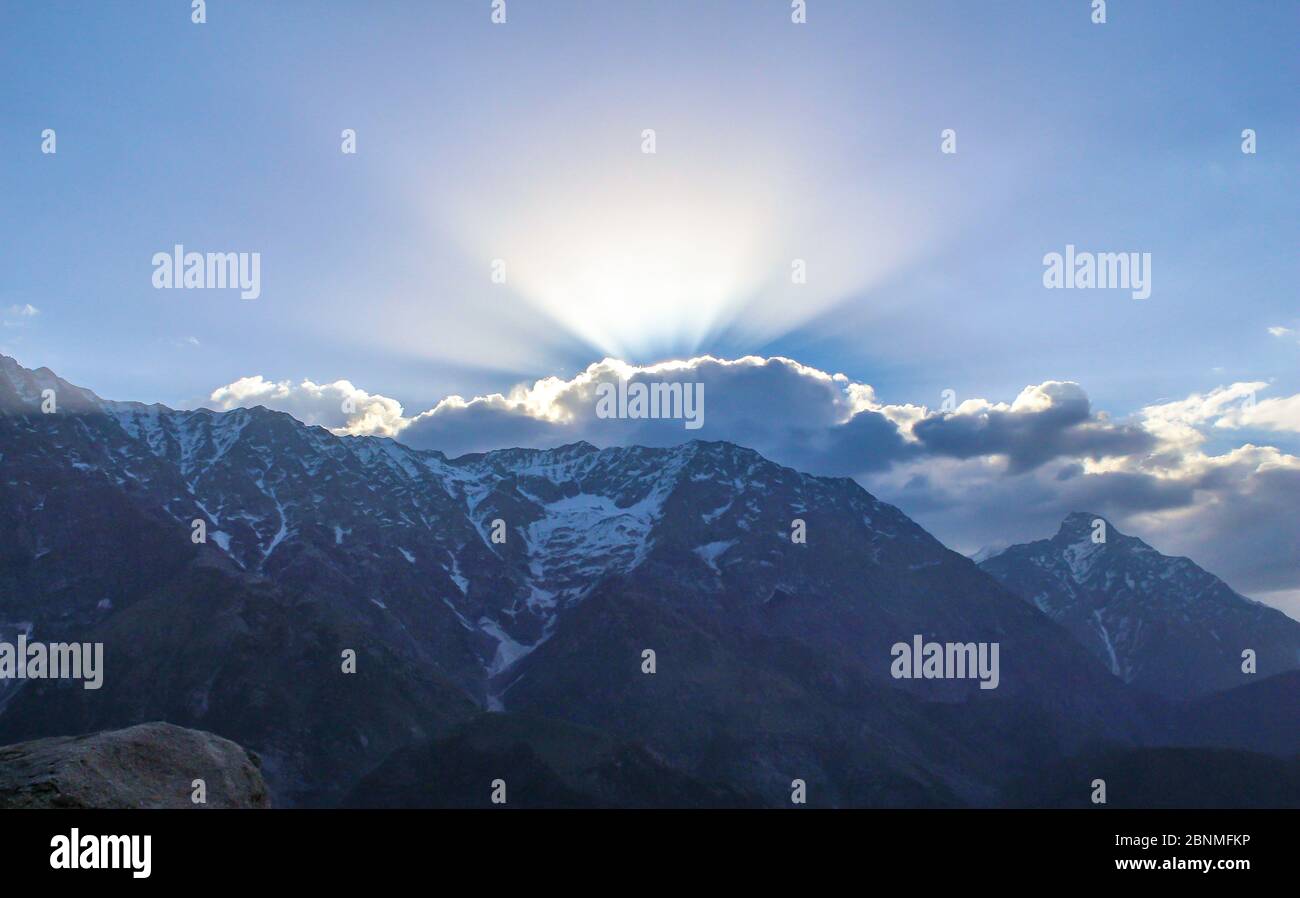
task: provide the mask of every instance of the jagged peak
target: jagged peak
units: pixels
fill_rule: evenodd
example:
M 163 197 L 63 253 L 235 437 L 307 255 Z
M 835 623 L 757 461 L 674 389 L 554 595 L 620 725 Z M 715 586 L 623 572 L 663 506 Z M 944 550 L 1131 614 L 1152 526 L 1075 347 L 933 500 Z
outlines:
M 598 448 L 585 440 L 578 440 L 578 441 L 562 445 L 546 451 L 557 457 L 569 457 L 582 456 L 602 451 Z
M 681 444 L 682 449 L 688 448 L 695 452 L 707 451 L 745 455 L 755 455 L 759 454 L 754 450 L 731 441 L 723 440 L 705 440 L 696 438 Z
M 1066 516 L 1052 541 L 1057 543 L 1076 544 L 1085 541 L 1093 545 L 1093 534 L 1100 529 L 1095 527 L 1095 521 L 1104 522 L 1105 541 L 1096 545 L 1103 545 L 1112 549 L 1119 548 L 1131 553 L 1149 554 L 1173 561 L 1181 560 L 1174 556 L 1165 556 L 1140 538 L 1120 531 L 1108 518 L 1096 513 L 1075 511 Z
M 851 478 L 827 478 L 780 464 L 758 451 L 727 440 L 690 439 L 670 446 L 620 445 L 599 447 L 583 439 L 548 448 L 514 447 L 465 454 L 452 458 L 437 449 L 414 447 L 396 437 L 340 435 L 318 425 L 306 424 L 290 413 L 259 405 L 219 410 L 201 406 L 191 409 L 175 409 L 162 404 L 102 399 L 89 390 L 67 383 L 47 368 L 27 369 L 10 356 L 0 354 L 0 377 L 8 376 L 21 402 L 31 402 L 39 393 L 31 388 L 47 381 L 61 391 L 71 390 L 69 411 L 109 414 L 135 438 L 142 432 L 136 421 L 172 415 L 193 422 L 204 420 L 214 428 L 235 431 L 237 437 L 249 426 L 255 427 L 248 436 L 269 428 L 279 431 L 296 424 L 315 441 L 331 438 L 350 444 L 384 446 L 383 452 L 391 454 L 396 448 L 461 469 L 486 465 L 503 470 L 585 463 L 586 459 L 638 460 L 664 466 L 664 473 L 679 477 L 685 469 L 701 463 L 744 474 L 744 469 L 784 470 L 803 477 L 847 488 L 875 502 L 875 498 Z
M 1084 511 L 1074 511 L 1067 514 L 1063 520 L 1058 530 L 1058 536 L 1064 535 L 1073 536 L 1081 533 L 1089 535 L 1094 528 L 1094 522 L 1099 520 L 1103 522 L 1108 533 L 1114 530 L 1113 526 L 1110 521 L 1100 514 Z
M 1124 533 L 1117 529 L 1109 519 L 1102 515 L 1092 512 L 1076 511 L 1068 514 L 1063 520 L 1057 532 L 1051 539 L 1052 543 L 1071 545 L 1083 543 L 1100 547 L 1121 545 L 1127 548 L 1137 549 L 1141 548 L 1150 549 L 1141 540 Z M 1104 540 L 1098 543 L 1095 536 L 1100 533 L 1104 533 Z M 1096 522 L 1101 522 L 1102 526 L 1098 527 Z
M 29 369 L 10 356 L 0 354 L 0 372 L 21 403 L 40 403 L 42 390 L 53 389 L 62 407 L 69 411 L 80 414 L 102 408 L 104 401 L 92 391 L 67 381 L 47 367 Z

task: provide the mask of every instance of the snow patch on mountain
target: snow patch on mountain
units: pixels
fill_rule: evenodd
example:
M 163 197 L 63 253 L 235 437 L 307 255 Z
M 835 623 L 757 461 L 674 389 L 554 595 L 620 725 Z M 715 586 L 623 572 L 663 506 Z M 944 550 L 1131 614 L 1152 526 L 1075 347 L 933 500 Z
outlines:
M 478 625 L 479 629 L 496 640 L 497 644 L 493 657 L 487 668 L 488 677 L 493 677 L 511 667 L 530 652 L 537 648 L 543 640 L 530 644 L 523 644 L 507 634 L 497 621 L 484 617 L 479 620 Z
M 715 574 L 722 574 L 716 561 L 730 549 L 737 544 L 738 540 L 733 539 L 724 541 L 716 541 L 694 548 L 693 553 L 712 569 Z
M 1166 556 L 1093 514 L 1075 513 L 1067 517 L 1054 537 L 1011 547 L 982 561 L 980 567 L 1067 629 L 1119 678 L 1180 699 L 1240 683 L 1241 650 L 1252 647 L 1282 670 L 1297 666 L 1291 659 L 1300 644 L 1300 627 L 1277 611 L 1245 597 L 1186 558 Z M 1105 534 L 1105 542 L 1094 542 L 1093 533 Z

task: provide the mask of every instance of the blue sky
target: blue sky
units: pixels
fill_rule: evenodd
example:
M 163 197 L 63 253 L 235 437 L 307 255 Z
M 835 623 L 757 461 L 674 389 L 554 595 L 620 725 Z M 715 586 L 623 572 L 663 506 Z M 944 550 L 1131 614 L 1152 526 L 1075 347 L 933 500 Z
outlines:
M 1027 385 L 1073 380 L 1113 418 L 1236 383 L 1266 383 L 1269 397 L 1300 394 L 1298 103 L 1300 4 L 1110 1 L 1104 26 L 1090 22 L 1090 1 L 876 3 L 809 0 L 807 25 L 792 25 L 786 1 L 613 3 L 507 0 L 507 24 L 490 23 L 490 1 L 351 4 L 211 0 L 205 25 L 191 24 L 189 3 L 0 3 L 1 350 L 109 396 L 192 406 L 239 378 L 350 383 L 421 412 L 450 394 L 477 397 L 553 375 L 569 378 L 608 355 L 641 364 L 702 354 L 784 356 L 873 388 L 881 403 L 937 407 L 942 391 L 1009 404 Z M 261 252 L 262 296 L 247 302 L 233 292 L 153 290 L 150 258 L 179 242 L 192 250 Z M 1083 250 L 1152 253 L 1152 297 L 1137 302 L 1125 291 L 1053 291 L 1042 288 L 1042 256 L 1072 243 Z M 1300 452 L 1296 429 L 1207 426 L 1204 451 L 1222 453 L 1249 441 Z M 981 538 L 935 518 L 925 522 L 956 543 Z M 808 263 L 808 284 L 788 283 L 794 258 Z M 340 153 L 341 129 L 357 130 L 358 153 Z M 942 129 L 957 131 L 957 154 L 939 153 Z M 1240 152 L 1242 128 L 1258 132 L 1258 153 Z M 58 153 L 39 152 L 44 128 L 56 129 Z M 656 154 L 640 152 L 644 128 L 656 130 Z M 506 284 L 489 279 L 494 258 L 507 263 Z
M 873 197 L 903 205 L 908 256 L 866 289 L 849 287 L 833 308 L 794 331 L 757 340 L 668 341 L 649 348 L 641 363 L 692 351 L 783 353 L 922 402 L 948 387 L 969 395 L 1004 394 L 1049 376 L 1076 378 L 1115 411 L 1231 378 L 1295 378 L 1295 348 L 1266 331 L 1297 322 L 1297 63 L 1294 44 L 1300 9 L 1290 3 L 1111 3 L 1106 25 L 1091 25 L 1087 3 L 812 3 L 807 26 L 791 26 L 786 3 L 509 3 L 507 25 L 491 25 L 488 4 L 260 4 L 212 2 L 206 25 L 190 24 L 188 3 L 6 4 L 2 69 L 4 304 L 33 303 L 41 321 L 6 346 L 112 394 L 181 402 L 242 374 L 352 379 L 419 405 L 449 392 L 473 393 L 596 361 L 606 350 L 557 333 L 554 347 L 525 363 L 484 335 L 480 365 L 446 364 L 441 324 L 487 305 L 524 305 L 487 277 L 491 248 L 461 245 L 449 200 L 517 181 L 524 185 L 471 226 L 490 231 L 554 169 L 532 163 L 561 157 L 579 171 L 638 165 L 641 128 L 658 130 L 657 169 L 678 167 L 690 193 L 709 195 L 712 177 L 754 159 L 785 183 L 774 218 L 835 220 L 848 252 L 869 257 L 886 238 L 870 208 Z M 266 285 L 262 299 L 153 291 L 148 258 L 178 241 L 199 248 L 261 251 Z M 1041 254 L 1066 244 L 1154 253 L 1154 297 L 1139 303 L 1119 293 L 1049 293 L 1041 288 Z M 810 259 L 810 287 L 832 262 L 780 233 L 773 271 L 797 256 Z M 1241 128 L 1260 133 L 1260 154 L 1239 153 Z M 37 153 L 43 128 L 57 129 L 58 156 Z M 341 128 L 358 130 L 357 156 L 339 153 Z M 940 129 L 957 130 L 957 155 L 938 153 Z

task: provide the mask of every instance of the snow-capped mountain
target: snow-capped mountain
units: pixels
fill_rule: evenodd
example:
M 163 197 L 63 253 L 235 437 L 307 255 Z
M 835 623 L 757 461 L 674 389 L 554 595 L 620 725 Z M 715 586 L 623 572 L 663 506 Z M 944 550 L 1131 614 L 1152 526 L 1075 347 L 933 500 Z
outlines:
M 505 670 L 549 635 L 559 614 L 582 596 L 599 576 L 624 572 L 642 560 L 651 542 L 650 532 L 690 453 L 665 458 L 631 449 L 600 453 L 585 443 L 545 453 L 513 450 L 449 461 L 439 452 L 415 451 L 386 438 L 341 438 L 262 407 L 218 413 L 105 401 L 44 371 L 30 372 L 6 358 L 0 364 L 11 410 L 33 413 L 45 389 L 56 392 L 56 414 L 10 419 L 31 436 L 41 435 L 73 470 L 130 493 L 139 504 L 177 525 L 188 542 L 194 521 L 202 521 L 208 546 L 245 573 L 304 589 L 325 589 L 410 637 L 471 692 L 484 693 L 489 677 Z M 39 512 L 39 500 L 22 514 Z
M 674 579 L 685 573 L 688 588 L 713 593 L 727 586 L 750 592 L 744 603 L 759 606 L 819 587 L 851 564 L 895 562 L 917 580 L 961 561 L 895 508 L 880 502 L 849 480 L 804 476 L 731 444 L 695 441 L 667 449 L 593 447 L 583 442 L 547 451 L 512 449 L 448 460 L 441 452 L 411 449 L 388 438 L 340 437 L 261 407 L 220 413 L 104 400 L 43 370 L 32 372 L 5 358 L 0 371 L 11 390 L 8 407 L 27 414 L 12 419 L 81 474 L 129 493 L 137 504 L 171 523 L 188 544 L 195 521 L 204 522 L 208 547 L 243 572 L 297 588 L 336 591 L 358 611 L 389 622 L 433 653 L 448 675 L 482 697 L 492 691 L 492 681 L 552 636 L 559 620 L 605 579 L 661 564 Z M 840 543 L 855 559 L 821 565 L 807 560 Z M 56 415 L 35 414 L 42 389 L 57 393 Z M 803 518 L 813 535 L 803 547 L 792 542 L 792 521 Z
M 1078 511 L 1066 517 L 1054 538 L 1013 546 L 980 562 L 980 567 L 1061 624 L 1123 680 L 1170 697 L 1184 698 L 1240 685 L 1300 666 L 1300 624 L 1281 612 L 1243 596 L 1187 558 L 1164 556 L 1140 539 L 1122 533 L 1098 515 Z M 1257 673 L 1243 673 L 1244 651 L 1254 652 Z
M 804 475 L 733 444 L 696 441 L 669 448 L 569 446 L 548 450 L 509 449 L 455 458 L 379 438 L 341 437 L 261 407 L 220 413 L 115 402 L 0 356 L 0 639 L 20 630 L 36 638 L 104 641 L 106 682 L 95 692 L 34 680 L 0 694 L 0 742 L 164 720 L 217 732 L 258 751 L 278 803 L 332 803 L 393 753 L 419 744 L 460 745 L 465 733 L 531 731 L 527 725 L 485 729 L 472 723 L 484 709 L 564 722 L 549 731 L 573 750 L 568 760 L 608 756 L 608 745 L 641 746 L 681 780 L 742 803 L 786 804 L 792 778 L 808 782 L 814 804 L 927 805 L 990 802 L 1009 777 L 1098 740 L 1131 744 L 1144 738 L 1143 710 L 1124 685 L 1052 620 L 851 480 Z M 919 635 L 927 641 L 1000 644 L 1000 684 L 984 691 L 975 679 L 893 679 L 891 646 Z M 341 673 L 340 655 L 356 652 L 356 674 Z M 537 755 L 563 767 L 552 745 Z M 636 793 L 627 783 L 607 794 Z

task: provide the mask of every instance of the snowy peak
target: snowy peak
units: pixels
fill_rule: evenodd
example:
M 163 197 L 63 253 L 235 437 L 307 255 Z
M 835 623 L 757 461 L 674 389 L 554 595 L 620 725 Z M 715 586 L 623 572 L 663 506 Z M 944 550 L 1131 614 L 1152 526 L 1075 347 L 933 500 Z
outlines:
M 13 358 L 0 354 L 0 411 L 12 412 L 39 410 L 48 397 L 46 391 L 52 391 L 55 408 L 71 412 L 99 411 L 103 401 L 91 391 L 74 385 L 62 379 L 48 368 L 30 369 L 24 368 Z
M 1063 749 L 1134 732 L 1137 709 L 1116 675 L 1143 683 L 1163 664 L 1168 680 L 1228 664 L 1242 643 L 1258 649 L 1262 673 L 1287 646 L 1262 639 L 1260 621 L 1206 618 L 1170 630 L 1175 594 L 1142 595 L 1140 563 L 1163 557 L 1113 530 L 1100 548 L 1091 541 L 1091 516 L 1071 521 L 1061 538 L 1009 549 L 984 564 L 1015 562 L 1040 608 L 1058 613 L 1066 631 L 850 479 L 805 475 L 734 444 L 696 441 L 665 448 L 568 445 L 547 450 L 509 449 L 455 458 L 376 437 L 341 437 L 262 407 L 219 412 L 106 400 L 0 359 L 0 512 L 9 589 L 0 632 L 111 636 L 125 677 L 152 688 L 119 690 L 121 699 L 60 688 L 0 696 L 8 729 L 101 719 L 105 712 L 129 719 L 180 712 L 251 741 L 293 791 L 329 789 L 481 708 L 572 720 L 638 741 L 687 769 L 715 769 L 719 746 L 743 753 L 727 764 L 746 786 L 785 801 L 791 770 L 811 771 L 828 803 L 909 803 L 932 793 L 935 805 L 992 794 L 1010 766 L 1034 761 L 1043 741 L 1027 745 L 1006 719 L 1042 720 Z M 994 702 L 972 678 L 896 680 L 888 662 L 894 645 L 915 635 L 1001 645 L 1000 687 Z M 359 647 L 364 690 L 337 687 L 339 650 Z M 960 732 L 989 734 L 979 750 L 952 753 L 952 721 Z M 647 646 L 659 653 L 659 677 L 638 673 Z M 59 414 L 39 409 L 40 389 L 59 391 Z M 928 714 L 918 702 L 944 702 L 944 714 Z M 268 734 L 266 718 L 295 723 Z M 1161 652 L 1196 650 L 1184 663 Z M 264 713 L 247 714 L 249 695 Z
M 1163 555 L 1139 538 L 1123 533 L 1100 515 L 1076 511 L 1066 517 L 1052 539 L 1012 546 L 980 562 L 991 572 L 1032 567 L 1073 590 L 1076 597 L 1088 589 L 1096 589 L 1105 597 L 1118 597 L 1137 592 L 1150 593 L 1159 588 L 1173 587 L 1186 603 L 1201 595 L 1206 601 L 1253 604 L 1232 590 L 1218 578 L 1202 569 L 1186 558 Z
M 1071 631 L 1119 677 L 1179 698 L 1242 683 L 1242 652 L 1249 649 L 1273 673 L 1300 665 L 1300 625 L 1280 612 L 1247 599 L 1185 557 L 1165 556 L 1137 537 L 1122 533 L 1100 515 L 1078 511 L 1067 516 L 1053 538 L 1015 546 L 979 562 L 979 567 Z
M 1090 538 L 1095 529 L 1099 529 L 1099 524 L 1109 531 L 1113 528 L 1109 521 L 1099 515 L 1089 512 L 1076 511 L 1069 514 L 1064 518 L 1055 537 L 1056 540 L 1074 541 L 1084 538 Z
M 1150 546 L 1138 538 L 1121 532 L 1104 516 L 1090 512 L 1072 512 L 1065 517 L 1052 540 L 1056 544 L 1074 545 L 1083 542 L 1117 548 L 1131 552 L 1155 552 Z
M 131 490 L 132 500 L 189 544 L 196 520 L 207 532 L 202 551 L 251 576 L 330 595 L 419 644 L 438 644 L 453 677 L 467 685 L 503 674 L 550 638 L 565 616 L 606 580 L 631 574 L 664 547 L 673 566 L 680 520 L 691 520 L 692 562 L 714 578 L 729 575 L 722 547 L 739 546 L 736 557 L 764 558 L 789 543 L 790 519 L 828 501 L 826 491 L 852 495 L 860 518 L 888 518 L 861 488 L 826 484 L 779 466 L 738 445 L 695 441 L 667 448 L 593 446 L 583 441 L 546 450 L 512 448 L 448 459 L 442 452 L 413 449 L 387 438 L 338 436 L 262 406 L 219 412 L 104 400 L 45 371 L 29 371 L 10 359 L 0 359 L 0 404 L 37 453 L 53 445 L 56 463 Z M 46 416 L 40 410 L 41 389 L 57 390 L 60 415 Z

